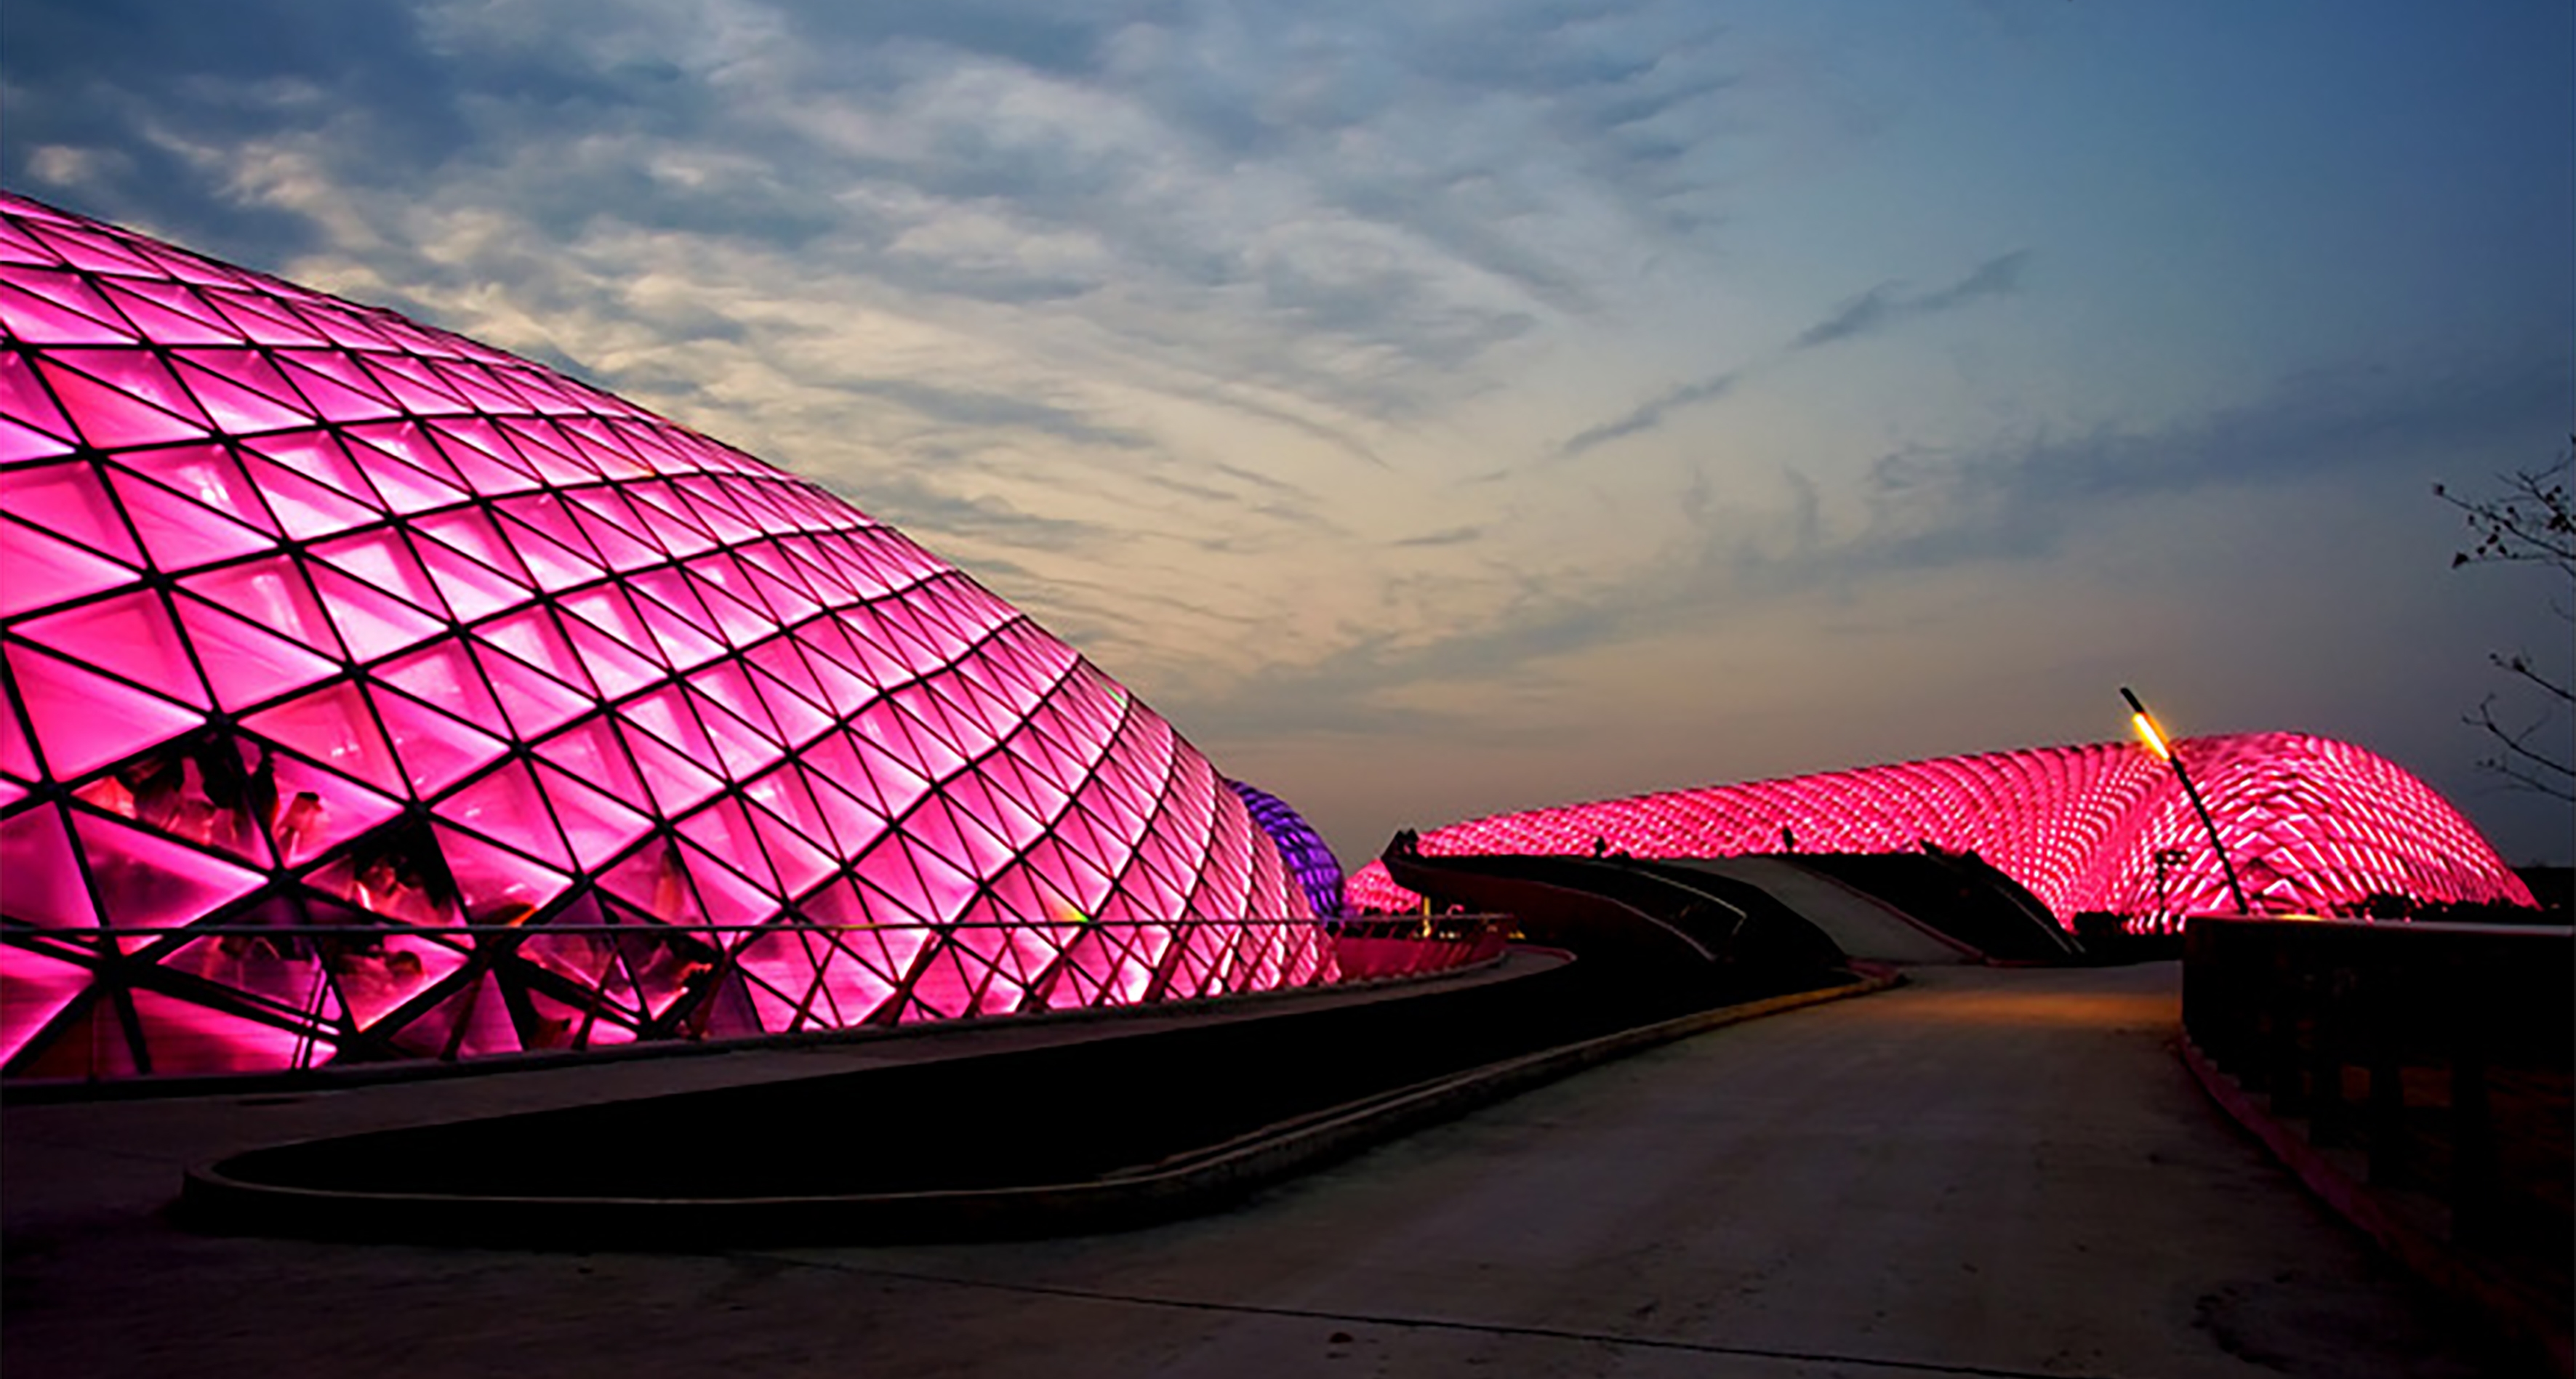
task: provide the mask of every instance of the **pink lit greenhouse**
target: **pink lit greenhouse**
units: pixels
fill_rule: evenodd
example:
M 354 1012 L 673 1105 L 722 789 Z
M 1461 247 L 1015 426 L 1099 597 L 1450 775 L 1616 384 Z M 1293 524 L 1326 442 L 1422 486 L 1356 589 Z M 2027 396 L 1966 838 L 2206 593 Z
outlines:
M 1422 834 L 1425 854 L 1589 854 L 1596 844 L 1644 858 L 1715 857 L 1779 851 L 1888 852 L 1931 846 L 1976 853 L 2023 885 L 2065 922 L 2085 910 L 2136 916 L 2233 911 L 2225 875 L 2189 802 L 2166 763 L 2136 745 L 2099 744 L 2002 752 L 1636 796 L 1469 820 Z M 2175 745 L 2203 795 L 2253 908 L 2267 912 L 2327 913 L 2380 892 L 2428 901 L 2532 903 L 2529 891 L 2474 827 L 2437 793 L 2393 762 L 2350 744 L 2300 734 L 2262 733 L 2188 739 Z M 1373 863 L 1351 878 L 1351 907 L 1402 910 L 1418 900 Z
M 0 1058 L 13 1078 L 228 1072 L 736 1036 L 1170 999 L 1330 980 L 1331 948 L 1279 845 L 1202 756 L 1120 686 L 975 582 L 825 490 L 575 381 L 483 345 L 23 200 L 0 196 L 0 917 Z

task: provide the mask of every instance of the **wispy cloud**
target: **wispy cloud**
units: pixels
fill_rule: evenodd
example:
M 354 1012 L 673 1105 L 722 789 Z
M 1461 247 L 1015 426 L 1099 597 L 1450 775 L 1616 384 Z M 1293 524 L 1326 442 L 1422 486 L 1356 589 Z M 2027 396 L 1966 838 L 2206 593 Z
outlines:
M 1558 458 L 1575 458 L 1604 444 L 1659 427 L 1671 412 L 1721 398 L 1735 388 L 1742 375 L 1731 371 L 1673 388 L 1620 416 L 1581 431 L 1560 444 L 1557 451 Z
M 2031 251 L 2017 250 L 1987 260 L 1956 281 L 1925 293 L 1907 293 L 1899 284 L 1883 283 L 1845 302 L 1829 316 L 1796 335 L 1779 353 L 1755 364 L 1710 376 L 1669 390 L 1612 419 L 1580 431 L 1562 442 L 1554 453 L 1559 460 L 1577 457 L 1605 444 L 1659 428 L 1673 413 L 1720 399 L 1788 355 L 1886 330 L 1907 320 L 1928 316 L 2018 291 Z
M 2031 254 L 2028 250 L 2017 250 L 1986 261 L 1955 282 L 1929 292 L 1907 294 L 1900 284 L 1883 283 L 1842 304 L 1833 314 L 1800 333 L 1793 342 L 1792 349 L 1810 349 L 1875 333 L 1907 320 L 1935 314 L 2017 291 Z

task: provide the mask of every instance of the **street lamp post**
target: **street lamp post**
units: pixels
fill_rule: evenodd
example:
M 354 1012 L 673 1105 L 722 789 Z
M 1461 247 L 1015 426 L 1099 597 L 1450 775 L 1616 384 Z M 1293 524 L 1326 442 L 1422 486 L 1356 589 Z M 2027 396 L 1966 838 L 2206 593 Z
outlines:
M 2146 746 L 2171 766 L 2204 827 L 2221 864 L 2238 913 L 2250 916 L 2251 911 L 2235 871 L 2211 816 L 2180 758 L 2133 691 L 2124 685 L 2119 692 L 2133 712 L 2133 726 Z

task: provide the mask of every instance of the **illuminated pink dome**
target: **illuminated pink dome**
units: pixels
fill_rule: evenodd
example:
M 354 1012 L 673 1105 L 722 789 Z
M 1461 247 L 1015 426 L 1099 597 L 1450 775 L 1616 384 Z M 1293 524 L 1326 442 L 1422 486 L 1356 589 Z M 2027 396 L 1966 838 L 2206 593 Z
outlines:
M 765 1032 L 1153 1000 L 1327 978 L 1330 948 L 1274 845 L 1202 756 L 1124 689 L 971 579 L 819 487 L 563 376 L 483 345 L 6 195 L 0 200 L 0 908 L 0 1058 L 13 1076 L 235 1070 Z
M 1589 854 L 1596 839 L 1638 857 L 1711 857 L 1780 851 L 1787 828 L 1800 851 L 1886 853 L 1931 844 L 1952 851 L 1974 851 L 2029 889 L 2063 921 L 2088 910 L 2135 915 L 2232 911 L 2222 869 L 2170 768 L 2138 746 L 2100 744 L 2002 752 L 1654 794 L 1469 820 L 1423 834 L 1425 854 Z M 2318 913 L 2383 892 L 2427 901 L 2532 903 L 2530 893 L 2476 830 L 2430 787 L 2382 757 L 2348 744 L 2300 734 L 2264 733 L 2191 739 L 2177 744 L 2256 909 Z M 1351 906 L 1402 909 L 1416 901 L 1373 862 L 1349 882 Z M 2155 853 L 2176 848 L 2160 907 Z

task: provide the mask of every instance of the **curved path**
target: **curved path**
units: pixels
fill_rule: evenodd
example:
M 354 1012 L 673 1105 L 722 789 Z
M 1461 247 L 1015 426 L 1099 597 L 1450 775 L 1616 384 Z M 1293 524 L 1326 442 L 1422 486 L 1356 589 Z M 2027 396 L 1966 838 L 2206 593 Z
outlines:
M 1675 860 L 1675 865 L 1734 879 L 1757 887 L 1821 929 L 1852 959 L 1900 965 L 1981 963 L 1982 955 L 1882 902 L 1830 878 L 1775 858 L 1745 857 Z
M 2491 1373 L 2421 1295 L 2209 1106 L 2172 1053 L 2178 974 L 2165 966 L 2104 970 L 1917 969 L 1912 987 L 1718 1031 L 1544 1088 L 1272 1190 L 1233 1212 L 1126 1234 L 1030 1243 L 661 1255 L 519 1253 L 188 1236 L 148 1214 L 198 1148 L 145 1149 L 150 1106 L 19 1107 L 10 1111 L 6 1359 L 11 1375 L 520 1374 L 1199 1374 L 1797 1375 L 2440 1376 Z M 57 1171 L 85 1132 L 89 1154 L 132 1166 L 117 1189 L 29 1194 L 27 1175 Z M 868 1133 L 857 1117 L 792 1152 L 827 1153 L 833 1135 Z M 346 1127 L 354 1110 L 305 1117 Z

